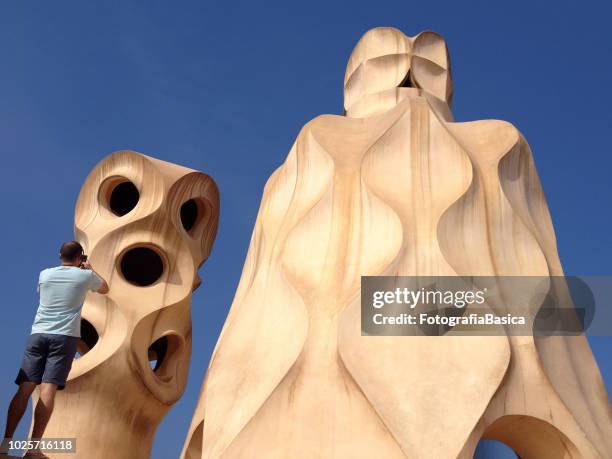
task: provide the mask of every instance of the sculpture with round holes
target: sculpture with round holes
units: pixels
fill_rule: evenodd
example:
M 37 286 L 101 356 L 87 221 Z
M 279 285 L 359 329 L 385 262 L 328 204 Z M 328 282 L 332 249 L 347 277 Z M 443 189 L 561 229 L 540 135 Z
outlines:
M 198 268 L 208 257 L 216 234 L 219 211 L 219 195 L 214 181 L 206 174 L 129 151 L 120 151 L 109 156 L 99 163 L 87 178 L 78 198 L 75 213 L 75 238 L 82 243 L 95 269 L 110 282 L 109 295 L 90 293 L 86 299 L 81 326 L 81 340 L 66 388 L 57 395 L 54 414 L 45 433 L 46 437 L 76 437 L 78 441 L 78 457 L 107 458 L 112 447 L 112 458 L 149 458 L 153 436 L 158 425 L 173 403 L 179 399 L 185 388 L 191 351 L 191 295 L 200 283 Z

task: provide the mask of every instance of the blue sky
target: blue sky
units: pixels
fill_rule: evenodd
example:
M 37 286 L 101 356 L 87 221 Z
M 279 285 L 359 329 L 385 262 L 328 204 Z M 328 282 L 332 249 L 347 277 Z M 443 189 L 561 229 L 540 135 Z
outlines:
M 194 351 L 187 391 L 160 426 L 152 457 L 166 459 L 179 455 L 210 354 L 237 285 L 265 179 L 284 159 L 302 125 L 321 113 L 341 114 L 344 67 L 352 48 L 364 31 L 376 26 L 395 26 L 411 36 L 427 28 L 441 33 L 449 44 L 455 87 L 454 111 L 457 121 L 496 118 L 513 122 L 530 142 L 554 220 L 561 258 L 567 274 L 609 275 L 612 246 L 610 204 L 612 159 L 609 136 L 611 129 L 612 40 L 609 35 L 610 6 L 603 2 L 528 1 L 500 2 L 388 2 L 337 2 L 312 0 L 308 2 L 115 2 L 3 2 L 0 8 L 0 202 L 3 218 L 0 228 L 0 248 L 5 261 L 0 267 L 0 288 L 4 295 L 0 339 L 3 350 L 0 408 L 4 414 L 37 303 L 35 286 L 39 270 L 55 263 L 59 243 L 71 237 L 75 198 L 88 172 L 106 155 L 118 149 L 132 149 L 207 172 L 214 177 L 222 193 L 220 230 L 212 255 L 202 270 L 203 283 L 193 300 Z M 593 349 L 609 389 L 612 382 L 611 338 L 592 339 Z

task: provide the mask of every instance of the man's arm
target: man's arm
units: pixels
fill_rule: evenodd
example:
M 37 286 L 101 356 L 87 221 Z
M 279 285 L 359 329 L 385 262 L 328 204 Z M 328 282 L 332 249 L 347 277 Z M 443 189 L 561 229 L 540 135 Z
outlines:
M 93 269 L 89 261 L 85 261 L 81 266 L 83 270 L 84 269 L 91 270 L 92 272 L 98 279 L 101 283 L 98 288 L 94 290 L 96 292 L 102 294 L 107 294 L 109 291 L 109 287 L 105 279 L 101 276 L 94 270 Z

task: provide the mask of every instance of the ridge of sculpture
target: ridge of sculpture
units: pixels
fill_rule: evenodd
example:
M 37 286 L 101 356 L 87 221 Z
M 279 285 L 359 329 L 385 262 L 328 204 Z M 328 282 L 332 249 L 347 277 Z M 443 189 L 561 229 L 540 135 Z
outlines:
M 350 56 L 344 82 L 344 116 L 322 115 L 304 125 L 286 159 L 267 181 L 237 293 L 214 351 L 182 454 L 185 459 L 251 457 L 282 458 L 320 457 L 331 458 L 471 458 L 480 438 L 496 439 L 510 445 L 522 459 L 612 458 L 612 413 L 602 380 L 585 337 L 482 336 L 410 337 L 360 336 L 360 276 L 563 276 L 548 208 L 527 141 L 511 123 L 495 120 L 454 123 L 450 107 L 453 90 L 447 46 L 440 35 L 426 31 L 412 38 L 393 28 L 375 28 L 363 35 Z
M 108 281 L 110 289 L 106 296 L 89 292 L 83 308 L 78 356 L 72 367 L 65 390 L 57 393 L 54 412 L 45 432 L 47 438 L 77 438 L 76 453 L 62 456 L 96 459 L 136 459 L 149 457 L 154 434 L 160 422 L 185 389 L 191 352 L 191 293 L 201 284 L 197 269 L 208 258 L 216 235 L 219 211 L 219 194 L 214 181 L 206 174 L 131 151 L 119 151 L 105 158 L 91 172 L 80 192 L 75 211 L 75 236 L 85 249 L 93 266 Z

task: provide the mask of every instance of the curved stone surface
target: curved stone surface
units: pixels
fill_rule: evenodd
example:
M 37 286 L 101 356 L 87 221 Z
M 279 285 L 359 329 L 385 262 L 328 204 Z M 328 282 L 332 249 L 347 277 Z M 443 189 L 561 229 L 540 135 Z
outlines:
M 493 336 L 397 337 L 360 336 L 360 275 L 449 276 L 562 276 L 550 215 L 528 145 L 518 130 L 509 123 L 495 120 L 455 123 L 450 108 L 452 89 L 448 52 L 443 37 L 428 31 L 411 38 L 390 27 L 367 31 L 350 56 L 345 79 L 345 116 L 323 115 L 304 126 L 283 165 L 271 176 L 265 188 L 240 284 L 211 361 L 182 455 L 185 459 L 229 457 L 322 458 L 470 458 L 481 437 L 502 440 L 526 458 L 612 458 L 612 417 L 607 396 L 585 338 Z
M 54 413 L 45 432 L 46 437 L 77 437 L 77 458 L 148 459 L 155 430 L 169 409 L 180 397 L 185 389 L 191 351 L 191 293 L 199 285 L 198 268 L 209 256 L 216 233 L 219 211 L 219 197 L 216 185 L 208 175 L 130 151 L 120 151 L 109 156 L 99 163 L 90 174 L 80 192 L 75 211 L 75 232 L 96 270 L 109 282 L 109 295 L 88 294 L 82 313 L 82 337 L 79 347 L 80 356 L 75 360 L 65 390 L 57 393 Z

